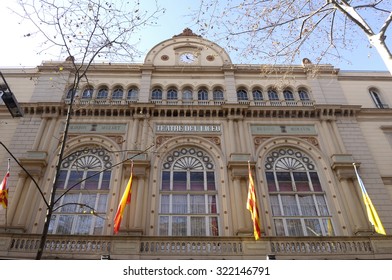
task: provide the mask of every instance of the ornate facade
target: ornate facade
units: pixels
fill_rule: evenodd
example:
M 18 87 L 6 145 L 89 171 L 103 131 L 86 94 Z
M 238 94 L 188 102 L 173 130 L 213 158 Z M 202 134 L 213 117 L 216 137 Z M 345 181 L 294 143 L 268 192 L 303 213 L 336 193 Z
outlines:
M 56 200 L 43 259 L 98 259 L 104 256 L 113 259 L 265 259 L 268 254 L 280 259 L 392 259 L 392 144 L 391 78 L 388 72 L 345 72 L 328 65 L 313 65 L 307 60 L 301 65 L 288 66 L 248 65 L 233 64 L 225 49 L 187 30 L 153 47 L 142 64 L 93 64 L 88 73 L 88 83 L 82 83 L 78 89 L 66 141 L 65 155 L 56 187 Z M 61 62 L 46 62 L 33 69 L 6 69 L 2 71 L 24 112 L 23 118 L 12 118 L 4 105 L 0 105 L 1 142 L 28 172 L 30 176 L 13 160 L 9 180 L 9 206 L 0 211 L 0 258 L 34 258 L 45 221 L 46 206 L 42 196 L 48 199 L 52 189 L 60 143 L 64 129 L 66 112 L 70 103 L 72 75 L 69 61 Z M 376 234 L 367 217 L 358 182 L 353 167 L 354 161 L 359 168 L 359 172 L 387 232 L 387 236 Z M 248 162 L 255 182 L 262 236 L 257 242 L 253 237 L 252 221 L 246 206 L 248 186 Z M 113 235 L 113 219 L 131 172 L 131 158 L 133 162 L 133 179 L 131 202 L 126 206 L 119 234 Z M 0 171 L 5 174 L 8 151 L 0 149 Z

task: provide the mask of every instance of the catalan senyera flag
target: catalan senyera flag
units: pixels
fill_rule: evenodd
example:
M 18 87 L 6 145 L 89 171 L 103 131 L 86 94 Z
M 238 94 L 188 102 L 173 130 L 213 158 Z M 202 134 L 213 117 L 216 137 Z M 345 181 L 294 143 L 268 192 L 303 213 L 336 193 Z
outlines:
M 363 182 L 358 173 L 355 163 L 353 163 L 358 182 L 360 186 L 364 203 L 366 207 L 368 218 L 370 222 L 374 227 L 376 232 L 380 234 L 386 235 L 386 233 L 381 221 L 373 204 L 369 196 L 368 195 Z
M 250 163 L 248 162 L 249 181 L 248 192 L 247 205 L 247 209 L 250 211 L 252 220 L 253 221 L 254 235 L 255 240 L 259 239 L 261 235 L 260 223 L 259 216 L 259 212 L 257 204 L 254 181 L 252 176 L 250 167 Z
M 9 163 L 8 166 L 7 172 L 0 185 L 0 202 L 2 205 L 4 209 L 6 209 L 8 205 L 8 195 L 7 180 L 10 175 L 9 167 Z
M 122 197 L 116 213 L 115 215 L 114 222 L 114 234 L 118 233 L 122 219 L 124 210 L 126 206 L 126 204 L 129 204 L 131 200 L 132 188 L 133 168 L 133 163 L 132 161 L 131 168 L 131 174 L 129 179 L 125 190 Z

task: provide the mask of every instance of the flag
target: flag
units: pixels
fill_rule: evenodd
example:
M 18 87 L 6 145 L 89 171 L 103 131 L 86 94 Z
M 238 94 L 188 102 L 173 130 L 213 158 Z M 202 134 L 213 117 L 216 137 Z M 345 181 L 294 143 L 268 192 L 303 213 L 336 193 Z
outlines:
M 131 200 L 132 187 L 133 169 L 133 163 L 132 161 L 131 168 L 131 174 L 127 185 L 122 197 L 116 213 L 115 215 L 114 222 L 114 234 L 118 233 L 121 222 L 126 204 L 129 204 Z
M 255 240 L 257 240 L 260 238 L 261 234 L 260 226 L 259 213 L 257 205 L 254 182 L 252 176 L 250 167 L 250 163 L 248 162 L 249 181 L 248 192 L 247 205 L 247 209 L 250 211 L 252 220 L 253 221 L 254 235 Z
M 386 235 L 386 233 L 381 221 L 373 204 L 369 196 L 368 195 L 363 182 L 360 177 L 357 170 L 355 163 L 353 163 L 354 168 L 357 178 L 359 184 L 361 189 L 362 193 L 363 200 L 366 207 L 368 218 L 370 222 L 374 227 L 376 232 L 380 234 Z
M 7 172 L 0 185 L 0 202 L 2 205 L 4 209 L 6 209 L 8 205 L 8 195 L 7 180 L 10 175 L 9 168 L 9 164 L 8 162 L 8 167 Z

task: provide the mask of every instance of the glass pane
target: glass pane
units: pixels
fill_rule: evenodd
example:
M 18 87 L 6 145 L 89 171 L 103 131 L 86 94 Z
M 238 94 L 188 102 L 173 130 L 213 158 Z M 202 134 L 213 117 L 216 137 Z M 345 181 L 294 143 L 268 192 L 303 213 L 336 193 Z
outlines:
M 214 172 L 207 172 L 207 190 L 214 190 L 216 189 L 215 184 L 215 176 Z
M 172 213 L 179 214 L 185 214 L 188 212 L 187 209 L 187 196 L 185 195 L 172 195 Z
M 324 195 L 316 195 L 316 200 L 317 206 L 319 210 L 320 216 L 328 216 L 329 214 L 329 213 L 326 201 Z
M 279 200 L 278 196 L 276 195 L 272 195 L 270 196 L 271 206 L 273 216 L 282 216 Z
M 77 219 L 76 227 L 75 230 L 75 234 L 78 234 L 85 235 L 89 234 L 92 220 L 93 216 L 89 215 L 79 215 Z
M 191 172 L 190 175 L 190 187 L 191 191 L 203 191 L 204 189 L 204 173 L 202 172 Z
M 295 184 L 297 191 L 310 191 L 310 187 L 307 174 L 306 172 L 293 172 L 293 176 L 294 178 Z
M 95 217 L 95 222 L 93 231 L 93 235 L 102 235 L 103 231 L 104 221 L 105 220 L 99 217 Z
M 57 218 L 57 215 L 52 215 L 51 218 L 49 225 L 48 232 L 48 234 L 53 234 L 54 228 L 55 223 Z
M 320 223 L 318 219 L 305 219 L 305 223 L 306 231 L 308 236 L 322 236 L 322 233 Z
M 326 231 L 327 236 L 332 236 L 336 235 L 334 233 L 333 225 L 332 224 L 332 220 L 329 218 L 325 219 L 322 219 L 323 226 L 324 228 L 325 233 Z
M 107 204 L 107 200 L 108 196 L 107 194 L 100 194 L 99 196 L 98 205 L 96 211 L 100 213 L 106 213 Z
M 205 218 L 203 217 L 191 217 L 191 236 L 205 236 L 206 234 Z
M 186 172 L 182 172 L 176 171 L 177 172 L 173 172 L 173 191 L 181 191 L 186 190 L 187 175 Z
M 167 216 L 161 216 L 159 222 L 159 235 L 164 236 L 168 236 L 169 234 L 169 217 Z
M 307 216 L 317 216 L 317 212 L 315 204 L 312 195 L 304 196 L 299 195 L 298 197 L 302 213 L 302 215 Z
M 319 178 L 317 174 L 317 172 L 311 172 L 309 173 L 313 187 L 313 190 L 316 191 L 322 191 L 321 182 L 320 184 Z
M 301 221 L 298 219 L 287 219 L 286 222 L 288 231 L 288 235 L 291 236 L 304 236 L 303 230 L 301 225 Z
M 283 211 L 285 216 L 299 216 L 299 211 L 295 197 L 296 196 L 282 195 L 281 198 L 283 207 Z
M 72 213 L 76 212 L 78 200 L 79 198 L 79 194 L 67 194 L 63 196 L 61 207 L 56 211 Z
M 208 198 L 208 213 L 216 213 L 218 212 L 217 209 L 216 196 L 214 195 L 209 195 Z
M 107 190 L 109 189 L 111 176 L 111 171 L 106 171 L 102 173 L 102 180 L 101 184 L 100 189 Z
M 218 218 L 216 217 L 209 217 L 209 235 L 212 236 L 219 236 L 219 235 Z
M 66 215 L 60 215 L 59 220 L 57 226 L 56 233 L 59 234 L 71 234 L 73 220 L 74 218 L 74 216 Z
M 273 192 L 277 191 L 276 185 L 275 182 L 274 173 L 272 172 L 266 172 L 267 183 L 268 187 L 268 191 Z
M 70 174 L 67 186 L 67 190 L 68 189 L 72 187 L 72 189 L 77 190 L 75 189 L 80 189 L 80 183 L 79 183 L 83 178 L 83 172 L 77 171 L 71 171 Z
M 163 171 L 162 174 L 162 184 L 161 189 L 164 190 L 170 190 L 170 172 L 168 171 Z
M 94 176 L 84 181 L 84 189 L 90 189 L 88 190 L 98 189 L 99 183 L 99 174 L 95 175 L 93 175 L 97 173 L 96 171 L 88 171 L 86 175 L 86 179 L 87 177 Z
M 84 206 L 86 207 L 81 206 L 79 212 L 86 213 L 91 213 L 91 210 L 92 212 L 94 208 L 95 210 L 95 204 L 97 196 L 97 194 L 82 194 L 81 203 L 87 206 Z
M 170 196 L 168 195 L 161 195 L 161 202 L 160 213 L 169 213 L 170 209 Z
M 56 183 L 56 188 L 59 189 L 64 189 L 66 179 L 68 171 L 69 170 L 62 170 L 59 172 L 59 176 L 58 179 Z
M 205 196 L 203 195 L 191 195 L 190 198 L 190 213 L 195 214 L 199 214 L 206 213 Z
M 173 216 L 172 219 L 172 235 L 175 236 L 186 236 L 187 234 L 187 228 L 186 217 L 177 216 Z
M 274 220 L 276 235 L 279 236 L 285 236 L 284 226 L 283 221 L 282 219 L 276 219 Z
M 293 191 L 292 185 L 291 176 L 289 172 L 276 172 L 277 179 L 280 192 L 281 191 Z

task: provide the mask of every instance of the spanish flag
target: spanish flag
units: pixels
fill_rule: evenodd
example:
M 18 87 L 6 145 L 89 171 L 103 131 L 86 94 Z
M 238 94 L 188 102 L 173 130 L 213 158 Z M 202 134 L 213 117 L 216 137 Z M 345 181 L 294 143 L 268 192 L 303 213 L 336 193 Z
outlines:
M 357 178 L 359 184 L 361 189 L 362 195 L 367 212 L 368 218 L 370 222 L 374 227 L 376 232 L 380 234 L 386 235 L 386 233 L 381 221 L 373 204 L 369 196 L 368 195 L 363 182 L 360 177 L 357 170 L 355 163 L 353 163 L 354 168 Z
M 256 198 L 254 182 L 252 176 L 250 167 L 250 163 L 248 162 L 249 181 L 248 192 L 247 205 L 247 209 L 250 211 L 254 229 L 254 237 L 256 241 L 260 238 L 261 234 L 260 224 L 258 207 L 257 206 L 257 202 Z
M 8 196 L 7 179 L 9 178 L 10 174 L 9 161 L 8 163 L 8 167 L 7 172 L 0 185 L 0 202 L 2 205 L 4 209 L 6 209 L 8 205 Z
M 114 234 L 118 233 L 121 222 L 126 204 L 129 204 L 131 200 L 132 187 L 133 169 L 133 163 L 132 161 L 131 168 L 131 174 L 127 185 L 122 197 L 116 213 L 115 215 L 114 222 Z

